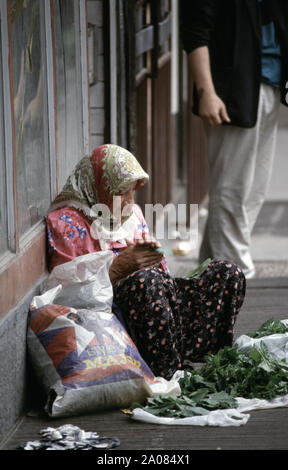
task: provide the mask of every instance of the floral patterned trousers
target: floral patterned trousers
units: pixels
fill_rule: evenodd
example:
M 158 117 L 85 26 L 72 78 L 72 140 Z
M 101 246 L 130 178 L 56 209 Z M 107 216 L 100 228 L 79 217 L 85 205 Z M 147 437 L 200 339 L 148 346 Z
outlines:
M 173 278 L 158 267 L 147 268 L 136 272 L 115 284 L 114 289 L 114 301 L 120 309 L 128 329 L 137 346 L 140 353 L 155 375 L 170 379 L 175 371 L 179 369 L 188 369 L 191 362 L 200 362 L 207 353 L 215 354 L 222 347 L 232 345 L 233 337 L 233 328 L 238 314 L 244 300 L 246 283 L 244 274 L 238 266 L 228 261 L 212 261 L 202 275 L 198 278 Z

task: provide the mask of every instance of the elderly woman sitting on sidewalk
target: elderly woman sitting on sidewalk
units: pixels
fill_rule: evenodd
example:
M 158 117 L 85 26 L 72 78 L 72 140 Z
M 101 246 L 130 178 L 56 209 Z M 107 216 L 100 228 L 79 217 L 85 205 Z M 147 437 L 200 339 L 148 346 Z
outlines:
M 68 179 L 62 191 L 51 206 L 47 219 L 50 270 L 60 264 L 70 261 L 78 256 L 102 250 L 113 250 L 114 258 L 109 273 L 113 285 L 115 314 L 120 311 L 128 331 L 135 342 L 142 356 L 156 376 L 162 376 L 169 380 L 177 369 L 187 369 L 191 362 L 201 361 L 207 353 L 216 353 L 220 348 L 232 344 L 234 325 L 245 296 L 245 278 L 240 268 L 230 261 L 220 260 L 212 261 L 199 278 L 171 278 L 164 256 L 157 250 L 160 246 L 159 242 L 149 236 L 147 226 L 141 210 L 134 202 L 134 194 L 149 178 L 133 155 L 128 151 L 116 145 L 104 145 L 95 149 L 91 156 L 87 156 L 82 159 Z M 116 211 L 113 202 L 115 195 L 119 205 Z

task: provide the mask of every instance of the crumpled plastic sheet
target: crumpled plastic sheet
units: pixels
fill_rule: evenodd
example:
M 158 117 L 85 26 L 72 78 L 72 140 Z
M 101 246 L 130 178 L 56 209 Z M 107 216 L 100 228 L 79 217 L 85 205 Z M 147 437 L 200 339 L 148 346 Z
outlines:
M 97 432 L 87 432 L 76 426 L 68 424 L 55 428 L 49 427 L 39 431 L 43 439 L 32 441 L 28 441 L 20 445 L 20 449 L 25 450 L 69 450 L 86 450 L 109 449 L 119 446 L 121 441 L 116 437 L 100 437 Z
M 222 427 L 233 426 L 238 426 L 245 425 L 249 419 L 250 415 L 239 412 L 237 409 L 218 410 L 214 410 L 205 415 L 195 416 L 182 418 L 164 417 L 159 417 L 147 412 L 143 409 L 139 408 L 134 408 L 131 418 L 137 420 L 144 422 L 154 424 L 177 425 L 185 425 L 208 426 L 218 426 Z

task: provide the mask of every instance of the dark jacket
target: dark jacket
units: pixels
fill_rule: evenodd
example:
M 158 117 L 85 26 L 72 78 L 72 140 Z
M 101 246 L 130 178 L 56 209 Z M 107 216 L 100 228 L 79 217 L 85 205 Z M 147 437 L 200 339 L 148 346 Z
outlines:
M 242 127 L 252 127 L 256 124 L 259 93 L 261 78 L 261 23 L 273 20 L 281 49 L 282 67 L 281 102 L 287 106 L 288 102 L 288 0 L 263 0 L 265 19 L 260 13 L 260 6 L 258 0 L 181 0 L 180 7 L 180 14 L 181 36 L 184 50 L 188 53 L 197 48 L 204 45 L 209 46 L 212 76 L 216 92 L 224 102 L 231 120 L 231 124 Z M 198 97 L 195 89 L 194 98 L 194 112 L 198 115 Z

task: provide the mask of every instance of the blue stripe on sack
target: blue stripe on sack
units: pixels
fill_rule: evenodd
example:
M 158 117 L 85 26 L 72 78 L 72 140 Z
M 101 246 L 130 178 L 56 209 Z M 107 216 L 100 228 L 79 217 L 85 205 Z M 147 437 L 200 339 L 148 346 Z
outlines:
M 85 369 L 85 364 L 83 364 L 81 356 L 78 355 L 77 348 L 66 355 L 62 362 L 58 365 L 57 370 L 57 371 L 61 378 L 65 378 L 65 377 L 73 374 L 80 370 Z
M 51 341 L 62 331 L 68 328 L 65 326 L 60 328 L 51 330 L 45 330 L 39 333 L 37 333 L 37 336 L 44 348 L 46 349 Z

